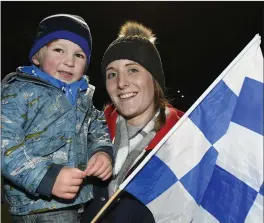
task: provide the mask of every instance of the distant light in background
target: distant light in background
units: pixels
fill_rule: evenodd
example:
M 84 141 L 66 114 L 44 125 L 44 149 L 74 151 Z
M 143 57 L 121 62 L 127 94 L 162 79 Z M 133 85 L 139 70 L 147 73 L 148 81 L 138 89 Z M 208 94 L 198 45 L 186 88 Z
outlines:
M 178 90 L 177 89 L 177 93 L 180 93 L 182 91 Z M 181 95 L 181 98 L 184 98 L 184 95 Z

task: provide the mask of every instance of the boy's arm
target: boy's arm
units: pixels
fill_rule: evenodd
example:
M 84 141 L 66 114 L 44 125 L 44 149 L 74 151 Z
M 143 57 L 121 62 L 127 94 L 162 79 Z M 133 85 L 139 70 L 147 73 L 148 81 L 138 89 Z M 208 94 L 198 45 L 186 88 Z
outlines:
M 9 86 L 2 86 L 2 104 L 1 109 L 2 113 L 1 140 L 2 147 L 1 154 L 1 165 L 2 175 L 19 187 L 36 196 L 39 195 L 37 189 L 43 178 L 53 165 L 52 159 L 47 156 L 41 157 L 34 153 L 34 140 L 37 140 L 38 136 L 41 135 L 41 130 L 35 134 L 27 135 L 24 129 L 27 122 L 28 114 L 31 108 L 29 99 L 27 101 L 27 92 L 23 90 L 23 84 L 19 83 L 19 84 L 14 83 Z M 45 145 L 43 145 L 43 150 L 45 149 Z
M 105 118 L 104 113 L 98 110 L 94 107 L 93 106 L 92 112 L 91 119 L 88 136 L 88 160 L 95 154 L 99 152 L 104 152 L 108 154 L 111 158 L 112 162 L 112 164 L 114 163 L 115 153 L 116 153 L 115 148 L 111 141 L 107 125 Z
M 64 199 L 73 199 L 77 194 L 82 184 L 85 177 L 86 177 L 86 173 L 76 168 L 75 168 L 64 166 L 63 168 L 55 169 L 52 171 L 57 174 L 55 175 L 48 176 L 51 172 L 49 170 L 47 173 L 44 177 L 37 190 L 39 193 L 41 190 L 42 195 L 45 195 L 49 197 L 51 194 Z M 52 168 L 57 168 L 55 164 Z M 46 184 L 46 188 L 44 188 L 45 186 L 45 182 Z M 49 182 L 51 181 L 52 183 Z
M 52 164 L 47 172 L 44 176 L 37 189 L 37 193 L 43 196 L 49 197 L 51 196 L 53 187 L 58 176 L 61 170 L 64 166 L 59 164 Z

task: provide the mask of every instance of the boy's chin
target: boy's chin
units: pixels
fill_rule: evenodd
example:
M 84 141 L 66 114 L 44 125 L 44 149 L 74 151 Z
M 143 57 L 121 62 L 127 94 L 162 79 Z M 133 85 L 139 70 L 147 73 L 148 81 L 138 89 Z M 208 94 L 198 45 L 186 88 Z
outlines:
M 75 78 L 66 78 L 56 77 L 56 79 L 61 80 L 59 81 L 63 82 L 67 84 L 70 84 L 77 81 Z
M 72 75 L 68 75 L 68 76 L 60 74 L 61 73 L 55 72 L 57 73 L 53 76 L 54 75 L 51 75 L 62 82 L 67 83 L 65 84 L 70 84 L 74 82 L 78 81 L 76 76 Z
M 72 83 L 76 81 L 68 81 L 61 79 L 59 80 L 67 84 L 71 84 Z

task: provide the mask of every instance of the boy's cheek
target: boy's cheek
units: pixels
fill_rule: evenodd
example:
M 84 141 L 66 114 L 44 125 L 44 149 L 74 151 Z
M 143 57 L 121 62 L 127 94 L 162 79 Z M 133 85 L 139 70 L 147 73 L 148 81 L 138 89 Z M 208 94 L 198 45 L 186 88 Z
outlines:
M 46 59 L 43 59 L 41 66 L 43 69 L 44 70 L 52 71 L 51 70 L 56 66 L 54 62 L 54 60 L 45 58 Z

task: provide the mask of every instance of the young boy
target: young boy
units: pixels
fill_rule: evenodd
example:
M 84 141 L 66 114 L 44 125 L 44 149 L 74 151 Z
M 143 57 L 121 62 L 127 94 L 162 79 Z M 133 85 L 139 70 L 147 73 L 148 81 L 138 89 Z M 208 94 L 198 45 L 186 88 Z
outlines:
M 47 17 L 40 22 L 37 36 L 29 55 L 32 65 L 18 68 L 16 72 L 10 74 L 2 81 L 2 131 L 1 135 L 2 151 L 2 159 L 1 166 L 4 179 L 4 197 L 10 207 L 10 211 L 14 222 L 43 222 L 77 222 L 82 205 L 93 198 L 92 187 L 87 176 L 94 176 L 104 181 L 110 178 L 112 171 L 112 164 L 114 152 L 109 136 L 103 112 L 96 110 L 92 103 L 94 88 L 88 81 L 84 74 L 88 67 L 90 61 L 92 40 L 88 25 L 81 17 L 67 14 L 58 14 Z

